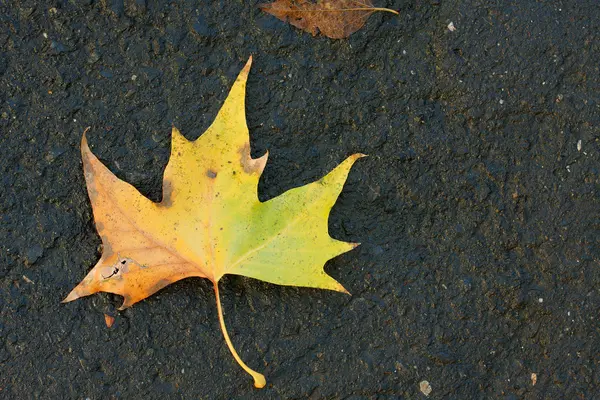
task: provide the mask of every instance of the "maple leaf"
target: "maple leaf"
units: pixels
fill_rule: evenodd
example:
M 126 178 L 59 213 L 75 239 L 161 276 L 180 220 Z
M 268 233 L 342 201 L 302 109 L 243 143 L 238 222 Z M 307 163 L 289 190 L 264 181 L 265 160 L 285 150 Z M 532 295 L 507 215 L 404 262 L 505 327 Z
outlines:
M 318 31 L 329 38 L 338 39 L 346 38 L 364 26 L 367 19 L 371 14 L 377 11 L 383 11 L 398 14 L 397 11 L 386 8 L 374 7 L 371 0 L 318 0 L 316 3 L 308 0 L 276 0 L 275 2 L 258 5 L 262 10 L 315 36 Z
M 264 376 L 248 367 L 241 359 L 232 345 L 224 322 L 218 282 L 226 274 L 241 275 L 277 284 L 327 289 L 348 293 L 341 284 L 324 272 L 323 265 L 328 260 L 359 245 L 336 240 L 328 235 L 328 215 L 342 188 L 351 167 L 362 154 L 353 154 L 320 180 L 288 191 L 266 202 L 259 201 L 257 193 L 258 181 L 267 161 L 268 154 L 256 159 L 251 158 L 248 129 L 245 118 L 245 87 L 252 59 L 251 57 L 237 79 L 212 125 L 195 141 L 189 141 L 173 126 L 171 156 L 164 172 L 162 201 L 156 203 L 146 198 L 133 186 L 119 179 L 90 151 L 84 131 L 81 145 L 84 173 L 96 227 L 103 244 L 102 256 L 94 267 L 62 302 L 67 302 L 99 292 L 115 293 L 124 297 L 122 309 L 128 307 L 174 282 L 187 277 L 202 277 L 213 281 L 220 326 L 227 345 L 239 365 L 253 377 L 256 388 L 266 384 Z

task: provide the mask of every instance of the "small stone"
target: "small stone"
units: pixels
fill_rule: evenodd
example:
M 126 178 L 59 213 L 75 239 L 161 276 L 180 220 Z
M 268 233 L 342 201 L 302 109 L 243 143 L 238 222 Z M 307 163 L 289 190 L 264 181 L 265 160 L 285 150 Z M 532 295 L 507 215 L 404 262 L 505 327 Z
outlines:
M 454 22 L 450 22 L 447 26 L 448 30 L 451 32 L 452 32 L 456 31 L 456 28 L 454 24 L 452 23 Z
M 35 245 L 26 250 L 25 256 L 25 260 L 28 265 L 33 265 L 43 254 L 43 248 L 39 245 Z
M 431 394 L 432 390 L 432 388 L 429 382 L 425 380 L 424 380 L 420 382 L 419 387 L 420 385 L 420 390 L 425 396 L 429 396 Z
M 432 356 L 430 357 L 438 364 L 446 365 L 451 364 L 455 362 L 455 358 L 454 357 L 451 353 L 447 351 L 442 350 L 430 355 Z
M 97 52 L 93 51 L 92 51 L 89 56 L 87 60 L 87 61 L 89 64 L 93 64 L 100 60 L 101 57 L 100 56 Z
M 33 13 L 35 9 L 32 7 L 21 7 L 23 8 L 19 8 L 20 13 L 22 18 L 26 19 L 30 17 Z
M 537 374 L 535 373 L 531 373 L 531 381 L 533 386 L 535 386 L 537 382 Z
M 162 71 L 156 68 L 148 67 L 143 67 L 139 70 L 143 73 L 146 80 L 151 81 L 155 79 L 160 77 L 162 73 Z
M 113 73 L 109 70 L 107 69 L 103 69 L 100 71 L 100 75 L 104 77 L 104 78 L 111 79 L 113 77 Z
M 527 150 L 530 148 L 530 144 L 528 140 L 526 139 L 522 139 L 519 141 L 519 145 L 522 149 Z
M 195 33 L 202 37 L 212 37 L 216 35 L 216 31 L 211 27 L 203 16 L 199 16 L 197 20 L 193 25 L 192 27 Z
M 68 48 L 64 45 L 61 43 L 56 41 L 52 41 L 51 43 L 51 47 L 57 55 L 58 54 L 64 53 L 68 51 Z
M 18 337 L 16 333 L 9 333 L 6 337 L 6 342 L 9 344 L 14 344 L 18 341 Z
M 6 361 L 10 358 L 10 354 L 9 353 L 4 347 L 0 347 L 0 362 L 2 362 L 2 363 Z

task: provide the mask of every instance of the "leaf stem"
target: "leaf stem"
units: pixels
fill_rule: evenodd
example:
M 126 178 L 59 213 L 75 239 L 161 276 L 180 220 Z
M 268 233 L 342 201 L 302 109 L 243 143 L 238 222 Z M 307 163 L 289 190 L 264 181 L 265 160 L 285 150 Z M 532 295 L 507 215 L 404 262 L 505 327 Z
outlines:
M 246 372 L 252 376 L 254 380 L 254 384 L 256 388 L 262 388 L 266 385 L 266 381 L 265 376 L 253 370 L 249 367 L 243 362 L 234 348 L 227 331 L 224 320 L 223 316 L 222 307 L 219 294 L 218 281 L 214 281 L 214 288 L 218 313 L 219 322 L 225 340 L 230 351 L 235 359 L 238 363 Z

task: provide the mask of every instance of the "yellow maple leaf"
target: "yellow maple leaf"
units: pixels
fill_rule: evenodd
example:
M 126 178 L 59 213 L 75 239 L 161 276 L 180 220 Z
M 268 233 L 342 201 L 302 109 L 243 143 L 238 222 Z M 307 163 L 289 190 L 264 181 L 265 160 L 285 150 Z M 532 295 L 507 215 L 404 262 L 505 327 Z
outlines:
M 187 277 L 202 277 L 213 281 L 220 325 L 227 344 L 237 362 L 254 378 L 255 387 L 265 386 L 265 376 L 247 367 L 234 349 L 225 327 L 217 282 L 226 274 L 241 275 L 277 284 L 328 289 L 347 293 L 343 286 L 324 272 L 323 267 L 326 261 L 358 245 L 332 239 L 328 233 L 328 215 L 342 188 L 351 167 L 362 154 L 353 154 L 320 180 L 288 191 L 266 202 L 260 202 L 257 193 L 258 181 L 267 161 L 267 154 L 257 159 L 251 159 L 248 130 L 245 118 L 245 85 L 252 61 L 251 57 L 238 77 L 212 125 L 195 141 L 189 141 L 173 126 L 171 155 L 164 173 L 162 202 L 156 203 L 146 198 L 133 186 L 118 178 L 90 152 L 84 132 L 81 148 L 85 177 L 97 230 L 102 240 L 103 250 L 101 258 L 80 284 L 73 289 L 63 302 L 68 302 L 98 292 L 114 293 L 124 297 L 123 309 L 151 295 L 169 284 Z

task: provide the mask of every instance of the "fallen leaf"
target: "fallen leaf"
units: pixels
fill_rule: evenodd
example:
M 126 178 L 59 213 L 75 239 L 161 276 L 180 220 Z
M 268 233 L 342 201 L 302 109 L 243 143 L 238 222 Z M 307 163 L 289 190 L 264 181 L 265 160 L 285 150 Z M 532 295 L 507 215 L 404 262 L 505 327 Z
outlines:
M 249 368 L 236 353 L 226 329 L 219 294 L 218 282 L 226 274 L 241 275 L 281 285 L 321 288 L 348 293 L 341 284 L 324 272 L 323 267 L 327 260 L 355 248 L 357 244 L 335 240 L 328 235 L 328 215 L 342 188 L 351 167 L 362 154 L 353 154 L 328 174 L 316 182 L 292 189 L 266 202 L 259 201 L 257 194 L 258 181 L 267 161 L 268 153 L 257 159 L 251 158 L 248 130 L 245 119 L 245 86 L 251 63 L 251 57 L 238 77 L 215 120 L 205 133 L 195 141 L 189 141 L 173 126 L 171 156 L 164 172 L 162 201 L 158 203 L 149 200 L 131 185 L 117 178 L 90 150 L 84 132 L 81 148 L 85 177 L 97 230 L 102 240 L 103 250 L 101 258 L 80 284 L 73 289 L 63 302 L 68 302 L 98 292 L 114 293 L 125 297 L 121 310 L 130 306 L 174 282 L 187 277 L 202 277 L 213 281 L 220 326 L 227 345 L 239 365 L 253 377 L 256 387 L 263 387 L 266 382 L 263 375 Z
M 110 328 L 113 326 L 115 319 L 114 317 L 107 314 L 104 314 L 105 323 L 108 328 Z
M 262 10 L 286 22 L 315 36 L 318 32 L 332 39 L 339 39 L 346 38 L 364 26 L 367 19 L 373 12 L 382 11 L 398 14 L 397 11 L 386 8 L 374 7 L 371 0 L 318 0 L 314 2 L 307 0 L 275 0 L 277 1 L 258 5 Z

